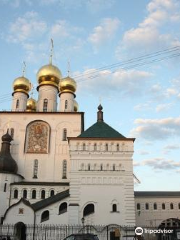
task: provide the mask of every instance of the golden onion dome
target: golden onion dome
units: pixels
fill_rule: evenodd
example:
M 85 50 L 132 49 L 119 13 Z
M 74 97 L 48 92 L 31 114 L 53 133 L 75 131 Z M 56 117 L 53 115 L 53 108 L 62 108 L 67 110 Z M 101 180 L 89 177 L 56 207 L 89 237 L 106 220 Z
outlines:
M 79 106 L 76 100 L 74 100 L 74 111 L 77 112 L 78 112 Z
M 23 92 L 27 94 L 29 93 L 27 92 L 29 92 L 31 88 L 31 84 L 29 80 L 23 76 L 21 77 L 19 77 L 14 80 L 13 84 L 13 88 L 14 92 Z
M 46 85 L 52 85 L 56 87 L 58 87 L 60 80 L 62 77 L 60 70 L 55 66 L 51 64 L 47 64 L 49 65 L 46 65 L 40 68 L 37 74 L 37 79 L 39 86 Z
M 29 98 L 27 102 L 26 109 L 27 112 L 35 112 L 36 110 L 36 100 L 32 98 Z
M 65 92 L 69 92 L 73 93 L 75 92 L 77 87 L 76 82 L 74 79 L 68 76 L 68 77 L 65 78 L 61 80 L 59 85 L 59 89 L 61 93 Z

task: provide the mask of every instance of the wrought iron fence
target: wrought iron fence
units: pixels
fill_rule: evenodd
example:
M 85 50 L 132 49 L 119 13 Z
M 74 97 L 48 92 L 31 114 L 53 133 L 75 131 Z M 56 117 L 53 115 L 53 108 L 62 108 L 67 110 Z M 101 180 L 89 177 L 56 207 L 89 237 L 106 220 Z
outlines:
M 143 227 L 143 234 L 139 235 L 135 234 L 136 227 L 128 226 L 122 226 L 111 224 L 113 225 L 102 226 L 98 226 L 86 225 L 87 226 L 80 225 L 76 226 L 64 225 L 27 225 L 20 223 L 21 224 L 9 225 L 0 225 L 0 240 L 61 240 L 65 239 L 69 235 L 78 233 L 83 234 L 90 233 L 94 234 L 98 236 L 99 240 L 158 240 L 175 240 L 180 239 L 180 228 L 172 228 L 166 229 L 167 233 L 153 231 L 158 229 L 154 227 Z

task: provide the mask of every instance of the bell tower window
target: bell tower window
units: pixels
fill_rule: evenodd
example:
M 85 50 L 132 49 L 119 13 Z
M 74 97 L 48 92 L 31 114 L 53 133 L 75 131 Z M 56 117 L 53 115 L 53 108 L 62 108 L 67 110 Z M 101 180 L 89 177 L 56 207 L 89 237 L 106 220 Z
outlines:
M 46 99 L 44 99 L 43 106 L 43 112 L 47 112 L 48 102 L 48 100 Z
M 20 108 L 19 107 L 19 99 L 17 99 L 16 104 L 16 109 Z
M 65 110 L 67 110 L 68 106 L 68 100 L 65 100 Z

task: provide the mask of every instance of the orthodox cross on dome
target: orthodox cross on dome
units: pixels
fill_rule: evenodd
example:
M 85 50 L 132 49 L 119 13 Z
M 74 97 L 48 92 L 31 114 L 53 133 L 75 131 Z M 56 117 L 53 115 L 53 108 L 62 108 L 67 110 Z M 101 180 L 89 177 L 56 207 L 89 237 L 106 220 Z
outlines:
M 68 72 L 67 70 L 68 74 L 68 77 L 70 77 L 71 68 L 70 67 L 70 61 L 67 62 L 67 66 Z
M 33 98 L 34 90 L 34 86 L 31 82 L 31 94 L 30 92 L 31 98 Z
M 52 64 L 52 60 L 53 56 L 54 46 L 53 39 L 51 39 L 51 44 L 50 57 L 50 64 Z
M 23 62 L 23 69 L 22 73 L 23 77 L 25 76 L 26 68 L 26 64 L 24 60 Z

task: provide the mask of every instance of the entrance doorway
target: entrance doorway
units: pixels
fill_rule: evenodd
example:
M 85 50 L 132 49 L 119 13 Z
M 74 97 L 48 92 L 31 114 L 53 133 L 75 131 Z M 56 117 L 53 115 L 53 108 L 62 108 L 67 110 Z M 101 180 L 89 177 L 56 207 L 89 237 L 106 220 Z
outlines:
M 19 222 L 15 224 L 15 235 L 18 240 L 26 240 L 26 226 L 23 222 Z

